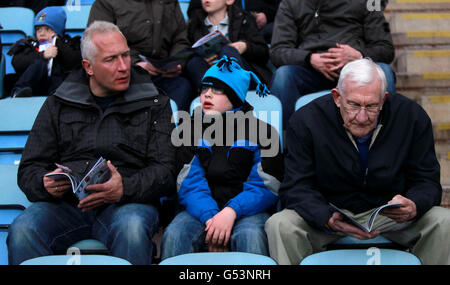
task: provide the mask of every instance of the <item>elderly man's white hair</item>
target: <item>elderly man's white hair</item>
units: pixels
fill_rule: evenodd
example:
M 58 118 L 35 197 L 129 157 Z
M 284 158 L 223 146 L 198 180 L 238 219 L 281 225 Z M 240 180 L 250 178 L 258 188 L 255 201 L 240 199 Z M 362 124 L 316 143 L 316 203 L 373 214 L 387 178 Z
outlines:
M 373 82 L 377 76 L 381 82 L 381 92 L 380 94 L 381 98 L 384 98 L 387 86 L 386 78 L 383 70 L 375 63 L 369 58 L 365 58 L 357 60 L 347 63 L 341 71 L 337 87 L 340 91 L 345 93 L 346 84 L 350 82 L 356 85 L 354 87 L 359 87 L 366 86 Z
M 118 32 L 123 35 L 118 27 L 114 24 L 109 22 L 103 21 L 95 21 L 88 26 L 84 31 L 82 40 L 80 45 L 82 57 L 84 59 L 90 60 L 92 62 L 97 52 L 97 48 L 93 42 L 93 35 L 97 33 L 103 34 L 113 32 Z

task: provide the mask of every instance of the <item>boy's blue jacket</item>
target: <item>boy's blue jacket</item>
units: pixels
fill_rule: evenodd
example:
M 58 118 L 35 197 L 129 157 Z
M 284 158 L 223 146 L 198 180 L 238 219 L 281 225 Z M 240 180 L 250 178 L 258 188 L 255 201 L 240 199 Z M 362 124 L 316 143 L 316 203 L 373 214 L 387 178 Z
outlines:
M 205 138 L 209 128 L 213 123 L 202 123 L 202 138 L 194 142 L 194 131 L 192 132 L 191 145 L 178 148 L 177 155 L 180 170 L 177 179 L 177 186 L 179 202 L 192 216 L 198 218 L 203 224 L 223 208 L 228 206 L 234 209 L 237 215 L 236 219 L 267 211 L 277 203 L 278 197 L 278 191 L 283 175 L 283 164 L 281 151 L 279 149 L 274 157 L 261 157 L 261 145 L 258 133 L 263 129 L 269 136 L 274 136 L 278 139 L 278 132 L 271 126 L 251 116 L 254 120 L 258 121 L 259 130 L 256 136 L 250 133 L 248 120 L 245 121 L 245 135 L 240 137 L 236 133 L 236 123 L 231 127 L 235 133 L 234 139 L 226 143 L 226 136 L 224 131 L 224 141 L 222 147 L 217 142 L 213 144 Z M 245 113 L 253 108 L 245 102 L 241 110 Z M 225 130 L 226 113 L 222 115 Z M 194 122 L 192 117 L 191 124 L 193 130 Z M 256 131 L 255 127 L 250 131 Z

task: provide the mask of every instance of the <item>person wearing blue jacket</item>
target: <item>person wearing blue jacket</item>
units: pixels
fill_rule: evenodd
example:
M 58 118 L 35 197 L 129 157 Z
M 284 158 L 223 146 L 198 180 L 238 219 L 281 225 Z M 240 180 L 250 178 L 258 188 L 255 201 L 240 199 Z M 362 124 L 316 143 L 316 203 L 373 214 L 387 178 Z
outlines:
M 253 107 L 244 100 L 252 79 L 256 82 L 259 96 L 264 96 L 267 90 L 254 73 L 242 69 L 234 58 L 224 56 L 204 74 L 200 91 L 201 108 L 196 109 L 189 123 L 193 128 L 190 145 L 184 145 L 178 148 L 177 156 L 180 170 L 177 179 L 178 198 L 182 211 L 178 213 L 166 229 L 162 241 L 162 259 L 186 253 L 205 251 L 237 251 L 268 255 L 268 246 L 264 226 L 278 200 L 278 190 L 283 174 L 282 154 L 278 143 L 276 151 L 270 154 L 263 151 L 269 147 L 260 140 L 262 134 L 267 134 L 279 142 L 279 135 L 273 127 L 255 118 L 252 112 Z M 209 135 L 212 128 L 216 130 L 214 135 Z M 245 116 L 245 120 L 239 122 L 241 116 Z M 243 126 L 243 132 L 238 131 Z

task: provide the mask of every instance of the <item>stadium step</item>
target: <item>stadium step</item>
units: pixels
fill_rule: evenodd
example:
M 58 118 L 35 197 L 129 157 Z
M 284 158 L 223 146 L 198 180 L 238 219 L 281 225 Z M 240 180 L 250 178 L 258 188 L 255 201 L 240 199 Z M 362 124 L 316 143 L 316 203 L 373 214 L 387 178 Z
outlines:
M 450 184 L 446 185 L 442 185 L 443 189 L 442 199 L 441 204 L 442 207 L 450 208 Z
M 393 40 L 396 51 L 396 57 L 392 64 L 397 76 L 397 91 L 418 102 L 424 109 L 430 117 L 432 121 L 436 152 L 441 168 L 441 183 L 443 187 L 442 205 L 450 209 L 450 0 L 390 0 L 384 13 L 390 25 Z
M 450 78 L 450 48 L 448 49 L 439 49 L 415 50 L 411 50 L 401 51 L 397 52 L 396 59 L 395 63 L 397 72 L 401 73 L 438 75 L 439 73 L 444 78 L 447 74 Z

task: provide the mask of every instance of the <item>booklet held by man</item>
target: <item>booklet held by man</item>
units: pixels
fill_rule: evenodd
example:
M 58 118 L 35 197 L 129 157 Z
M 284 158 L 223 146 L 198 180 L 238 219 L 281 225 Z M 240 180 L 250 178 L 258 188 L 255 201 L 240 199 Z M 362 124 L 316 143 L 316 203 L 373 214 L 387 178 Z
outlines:
M 104 158 L 100 157 L 99 159 L 83 178 L 79 179 L 77 176 L 72 173 L 71 169 L 65 166 L 58 164 L 56 164 L 57 167 L 63 170 L 63 172 L 57 173 L 48 173 L 44 175 L 55 180 L 61 180 L 68 179 L 72 186 L 72 192 L 76 195 L 80 201 L 91 193 L 86 192 L 85 189 L 88 185 L 104 183 L 108 178 L 109 180 L 110 173 L 107 162 Z
M 335 210 L 342 214 L 347 221 L 352 224 L 358 227 L 364 231 L 367 232 L 371 232 L 372 230 L 373 225 L 380 211 L 387 208 L 396 208 L 402 206 L 402 204 L 400 203 L 396 203 L 386 204 L 377 208 L 372 211 L 365 225 L 360 224 L 360 223 L 346 213 L 341 209 L 331 203 L 329 203 Z
M 179 65 L 183 65 L 194 53 L 194 51 L 189 48 L 188 48 L 177 53 L 165 59 L 154 59 L 146 57 L 143 55 L 138 55 L 141 60 L 151 65 L 152 65 L 161 70 L 166 71 L 176 68 Z

